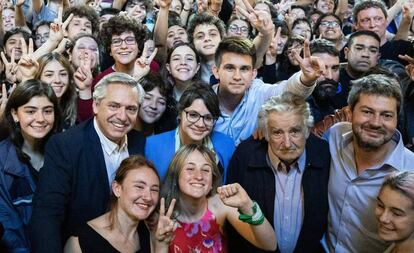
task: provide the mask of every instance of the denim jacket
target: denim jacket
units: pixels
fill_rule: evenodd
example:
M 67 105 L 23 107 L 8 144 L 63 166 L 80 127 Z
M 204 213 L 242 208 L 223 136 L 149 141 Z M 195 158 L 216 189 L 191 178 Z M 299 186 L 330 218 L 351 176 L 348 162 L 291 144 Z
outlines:
M 18 158 L 15 147 L 9 139 L 0 142 L 0 221 L 5 229 L 3 237 L 1 239 L 1 243 L 5 245 L 9 252 L 30 252 L 30 244 L 28 238 L 28 226 L 32 211 L 32 198 L 36 187 L 29 168 L 25 163 L 21 162 Z

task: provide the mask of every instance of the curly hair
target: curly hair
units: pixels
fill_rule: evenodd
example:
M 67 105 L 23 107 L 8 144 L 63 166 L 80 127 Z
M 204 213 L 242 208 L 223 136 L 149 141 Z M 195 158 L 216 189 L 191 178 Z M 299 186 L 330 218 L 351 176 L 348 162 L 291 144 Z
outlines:
M 212 25 L 216 26 L 220 34 L 221 38 L 222 39 L 223 39 L 226 33 L 226 27 L 223 21 L 217 17 L 211 15 L 206 13 L 201 13 L 197 15 L 196 15 L 191 19 L 190 19 L 187 30 L 189 41 L 191 43 L 193 43 L 193 37 L 195 28 L 199 25 L 206 24 Z
M 122 15 L 112 17 L 104 26 L 103 26 L 99 36 L 99 40 L 101 41 L 104 48 L 106 52 L 110 52 L 110 49 L 112 41 L 112 35 L 119 35 L 125 32 L 133 32 L 138 45 L 139 51 L 142 52 L 144 46 L 146 35 L 146 31 L 144 27 L 139 23 L 137 21 Z

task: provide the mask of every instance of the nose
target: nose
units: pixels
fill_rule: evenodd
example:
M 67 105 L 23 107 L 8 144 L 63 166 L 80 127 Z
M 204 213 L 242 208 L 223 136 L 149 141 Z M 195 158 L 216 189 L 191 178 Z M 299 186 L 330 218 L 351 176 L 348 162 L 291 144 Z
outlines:
M 380 222 L 385 223 L 389 223 L 390 219 L 389 218 L 389 212 L 386 210 L 385 210 L 380 214 L 379 218 Z
M 241 70 L 237 69 L 234 71 L 233 78 L 235 80 L 240 80 L 241 78 L 240 71 Z
M 374 114 L 371 119 L 370 121 L 371 125 L 376 126 L 381 126 L 381 116 L 378 114 Z
M 156 104 L 157 106 L 157 101 L 155 99 L 151 99 L 149 103 L 149 107 L 154 110 L 158 109 L 157 108 Z
M 43 112 L 40 110 L 39 110 L 36 115 L 36 121 L 39 122 L 44 122 L 45 120 L 45 118 Z
M 119 107 L 117 114 L 117 118 L 122 121 L 126 121 L 127 118 L 126 109 L 125 107 L 121 107 L 120 109 Z
M 202 180 L 202 173 L 200 169 L 195 169 L 194 174 L 193 173 L 194 178 L 198 180 Z
M 151 200 L 151 193 L 150 188 L 146 188 L 148 189 L 144 189 L 142 192 L 142 198 L 145 202 L 146 200 L 146 202 Z
M 323 75 L 325 78 L 326 79 L 332 79 L 332 69 L 328 68 L 326 68 L 326 70 L 323 74 Z
M 375 23 L 374 19 L 371 18 L 369 22 L 369 27 L 371 28 L 375 27 Z
M 183 56 L 180 60 L 180 64 L 183 65 L 187 64 L 186 63 L 186 61 L 184 57 Z
M 283 137 L 283 143 L 285 148 L 290 148 L 291 146 L 290 136 L 289 133 L 285 133 Z
M 61 79 L 59 75 L 57 74 L 55 75 L 54 75 L 53 79 L 53 83 L 61 83 Z

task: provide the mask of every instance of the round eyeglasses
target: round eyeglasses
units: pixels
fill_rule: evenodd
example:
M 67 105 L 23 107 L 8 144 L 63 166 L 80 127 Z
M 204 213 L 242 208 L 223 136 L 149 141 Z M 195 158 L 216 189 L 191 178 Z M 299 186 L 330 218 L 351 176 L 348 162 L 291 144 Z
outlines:
M 209 114 L 205 115 L 201 115 L 195 111 L 188 111 L 184 110 L 184 111 L 186 114 L 186 119 L 191 123 L 195 123 L 197 122 L 202 118 L 205 125 L 211 127 L 209 126 L 213 126 L 216 120 L 213 116 Z

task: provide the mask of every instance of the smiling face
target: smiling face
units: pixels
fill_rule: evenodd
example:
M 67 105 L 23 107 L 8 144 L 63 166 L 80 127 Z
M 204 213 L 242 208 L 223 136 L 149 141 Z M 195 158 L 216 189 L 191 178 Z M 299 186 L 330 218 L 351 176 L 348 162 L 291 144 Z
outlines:
M 186 30 L 179 26 L 175 25 L 168 28 L 167 37 L 167 48 L 169 49 L 173 48 L 173 46 L 181 42 L 182 43 L 188 43 L 188 36 Z
M 316 4 L 315 5 L 315 9 L 320 11 L 321 12 L 325 14 L 326 13 L 333 13 L 335 5 L 333 0 L 318 0 Z
M 78 68 L 81 64 L 81 59 L 85 58 L 85 54 L 89 56 L 91 59 L 90 69 L 93 69 L 97 67 L 99 60 L 99 54 L 98 45 L 96 41 L 92 38 L 90 37 L 82 37 L 77 40 L 73 48 L 71 56 L 71 62 L 75 68 Z
M 200 24 L 195 27 L 193 37 L 193 42 L 196 49 L 200 55 L 207 57 L 214 57 L 217 48 L 222 38 L 218 29 L 215 25 L 207 24 Z
M 51 101 L 47 97 L 43 96 L 36 96 L 32 98 L 27 103 L 17 108 L 17 110 L 12 110 L 11 113 L 13 118 L 15 122 L 18 122 L 20 127 L 22 136 L 28 143 L 33 144 L 36 140 L 44 138 L 51 130 L 53 126 L 55 118 L 54 111 L 54 107 Z
M 319 26 L 319 32 L 322 37 L 323 38 L 329 40 L 337 40 L 341 38 L 342 36 L 342 32 L 339 21 L 336 18 L 332 16 L 327 16 L 321 20 L 321 22 Z
M 256 69 L 253 68 L 253 63 L 251 55 L 243 55 L 231 52 L 227 52 L 222 55 L 221 60 L 220 67 L 213 66 L 213 73 L 218 80 L 220 80 L 220 90 L 225 93 L 235 95 L 233 96 L 243 97 L 245 92 L 250 86 L 257 73 Z
M 180 190 L 180 198 L 188 199 L 186 198 L 194 199 L 205 198 L 209 194 L 212 189 L 213 175 L 212 170 L 212 166 L 204 156 L 197 150 L 196 150 L 190 154 L 185 161 L 180 173 L 178 181 L 178 185 Z
M 3 28 L 4 32 L 6 32 L 12 30 L 14 27 L 15 29 L 15 11 L 11 9 L 4 9 L 2 14 L 3 24 Z
M 309 24 L 305 22 L 298 22 L 292 29 L 291 34 L 292 36 L 297 35 L 301 36 L 306 39 L 310 40 L 312 35 L 311 28 Z
M 121 184 L 115 181 L 112 186 L 114 194 L 118 199 L 117 203 L 118 207 L 134 220 L 145 220 L 154 210 L 158 202 L 160 185 L 159 179 L 153 170 L 148 167 L 141 167 L 129 171 Z
M 68 33 L 68 38 L 72 40 L 74 40 L 75 37 L 81 34 L 92 34 L 92 23 L 85 17 L 74 16 L 69 24 L 67 29 Z
M 132 64 L 136 59 L 139 53 L 138 45 L 137 43 L 133 32 L 124 32 L 119 35 L 113 35 L 112 37 L 111 50 L 111 55 L 117 64 L 127 65 Z M 123 40 L 120 45 L 117 45 L 116 41 L 120 41 L 118 40 Z M 131 40 L 130 45 L 128 41 L 128 40 Z
M 24 38 L 22 34 L 18 33 L 9 37 L 9 38 L 5 44 L 5 51 L 6 55 L 10 58 L 12 54 L 13 49 L 15 49 L 15 60 L 19 60 L 21 58 L 22 54 L 22 47 L 21 38 Z
M 268 134 L 269 138 L 268 143 L 268 151 L 270 157 L 275 156 L 280 160 L 287 164 L 291 164 L 299 158 L 304 151 L 308 131 L 304 123 L 302 116 L 291 112 L 270 112 L 268 116 Z
M 381 191 L 377 199 L 377 204 L 375 210 L 375 214 L 378 221 L 378 234 L 381 239 L 388 242 L 403 242 L 406 240 L 413 240 L 414 236 L 414 212 L 413 201 L 409 198 L 398 191 L 392 189 L 388 186 L 385 186 Z
M 126 85 L 118 84 L 109 84 L 106 88 L 106 96 L 100 101 L 94 101 L 93 105 L 93 109 L 99 128 L 107 138 L 116 143 L 119 144 L 123 141 L 125 136 L 133 127 L 137 118 L 139 107 L 138 101 L 139 97 L 138 89 Z
M 37 48 L 44 44 L 49 37 L 49 26 L 45 24 L 40 26 L 36 29 L 35 38 L 35 44 Z
M 142 23 L 145 19 L 147 13 L 145 3 L 142 1 L 134 0 L 130 0 L 126 5 L 125 10 L 129 16 L 136 20 L 140 23 Z
M 347 69 L 351 72 L 355 72 L 359 74 L 367 71 L 378 64 L 378 60 L 380 56 L 379 50 L 380 44 L 376 39 L 370 36 L 364 35 L 360 35 L 362 36 L 355 37 L 350 45 L 344 49 L 345 56 L 348 61 Z
M 186 82 L 192 79 L 197 73 L 199 69 L 200 65 L 197 61 L 196 54 L 189 46 L 185 45 L 176 48 L 171 54 L 170 61 L 165 65 L 168 71 L 176 81 Z
M 352 111 L 352 128 L 356 143 L 359 147 L 373 150 L 381 148 L 391 140 L 393 135 L 396 131 L 398 114 L 397 113 L 397 102 L 395 98 L 376 95 L 366 94 L 361 93 L 359 97 L 358 101 Z
M 181 140 L 184 144 L 197 143 L 201 143 L 206 136 L 210 134 L 214 126 L 214 120 L 212 120 L 212 124 L 208 124 L 204 123 L 206 122 L 210 123 L 210 121 L 213 117 L 202 99 L 195 99 L 191 105 L 183 110 L 180 115 L 180 134 Z M 200 118 L 194 122 L 193 118 L 196 118 L 197 114 L 202 116 L 205 118 Z
M 239 19 L 237 19 L 233 21 L 229 25 L 227 29 L 227 35 L 228 37 L 233 36 L 244 38 L 248 38 L 249 36 L 249 27 L 246 21 Z
M 69 84 L 69 76 L 68 71 L 58 61 L 54 60 L 48 63 L 47 63 L 43 69 L 40 79 L 44 82 L 50 85 L 54 91 L 56 95 L 56 97 L 61 98 L 67 89 Z
M 162 116 L 166 109 L 166 97 L 162 96 L 158 87 L 155 87 L 154 89 L 145 93 L 144 99 L 140 108 L 139 112 L 139 116 L 141 120 L 148 124 L 152 124 L 159 120 Z

